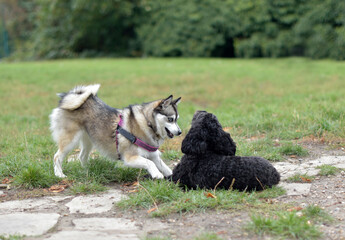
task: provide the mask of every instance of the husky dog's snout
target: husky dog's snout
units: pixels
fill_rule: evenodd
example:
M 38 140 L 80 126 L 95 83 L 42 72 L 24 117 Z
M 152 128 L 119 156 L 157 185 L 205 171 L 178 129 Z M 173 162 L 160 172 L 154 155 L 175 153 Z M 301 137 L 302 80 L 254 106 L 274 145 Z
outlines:
M 168 136 L 170 138 L 174 138 L 172 137 L 181 135 L 182 132 L 178 125 L 177 124 L 173 127 L 168 128 L 168 127 L 165 128 Z

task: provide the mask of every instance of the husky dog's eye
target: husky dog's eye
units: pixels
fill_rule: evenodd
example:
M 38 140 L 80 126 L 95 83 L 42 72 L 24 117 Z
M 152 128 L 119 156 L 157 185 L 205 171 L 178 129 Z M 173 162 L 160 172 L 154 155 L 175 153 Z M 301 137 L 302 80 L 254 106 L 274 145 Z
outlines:
M 171 117 L 168 117 L 168 122 L 170 122 L 170 123 L 174 121 L 175 120 Z

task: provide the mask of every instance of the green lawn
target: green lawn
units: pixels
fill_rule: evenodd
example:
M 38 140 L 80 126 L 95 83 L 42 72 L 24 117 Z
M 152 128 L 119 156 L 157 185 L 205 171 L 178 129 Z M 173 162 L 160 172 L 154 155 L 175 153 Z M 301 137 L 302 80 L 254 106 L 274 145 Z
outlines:
M 57 104 L 58 99 L 55 93 L 69 90 L 79 84 L 102 83 L 99 95 L 105 102 L 114 107 L 124 107 L 132 103 L 139 103 L 167 97 L 170 93 L 183 98 L 179 108 L 181 128 L 187 132 L 194 110 L 204 109 L 216 114 L 224 127 L 229 127 L 233 137 L 238 144 L 239 152 L 248 155 L 259 151 L 272 160 L 282 160 L 278 155 L 285 150 L 273 149 L 271 140 L 278 139 L 289 142 L 289 141 L 311 135 L 337 141 L 345 138 L 344 116 L 345 110 L 345 63 L 327 60 L 321 61 L 313 61 L 301 58 L 283 59 L 237 60 L 228 59 L 115 59 L 65 60 L 44 62 L 0 63 L 0 95 L 1 99 L 0 112 L 0 153 L 3 158 L 24 158 L 40 160 L 50 159 L 55 149 L 50 137 L 48 118 L 51 111 Z M 242 139 L 259 136 L 259 142 L 251 147 L 242 147 Z M 266 153 L 274 151 L 271 155 Z
M 238 146 L 238 155 L 260 155 L 272 161 L 281 161 L 289 155 L 307 156 L 308 152 L 301 143 L 302 138 L 319 139 L 337 145 L 345 143 L 345 125 L 344 121 L 345 105 L 345 62 L 337 62 L 328 60 L 314 61 L 302 58 L 290 58 L 286 59 L 259 59 L 255 60 L 235 59 L 118 59 L 66 60 L 39 62 L 0 63 L 0 180 L 9 176 L 13 181 L 13 185 L 26 188 L 46 188 L 60 181 L 53 174 L 52 160 L 56 147 L 50 135 L 48 117 L 52 109 L 57 106 L 58 98 L 55 94 L 59 92 L 68 91 L 76 85 L 98 83 L 102 85 L 98 95 L 109 105 L 120 108 L 133 104 L 164 98 L 172 94 L 176 97 L 182 96 L 182 101 L 179 107 L 180 116 L 179 123 L 185 134 L 188 131 L 193 114 L 197 110 L 207 110 L 217 115 L 224 128 L 231 133 Z M 172 212 L 194 211 L 195 209 L 218 208 L 222 209 L 241 208 L 244 200 L 252 210 L 264 209 L 265 202 L 259 199 L 272 197 L 272 191 L 264 190 L 261 195 L 224 191 L 214 191 L 219 199 L 204 201 L 204 192 L 200 190 L 183 193 L 176 187 L 165 181 L 143 181 L 141 186 L 147 187 L 132 195 L 128 201 L 121 204 L 125 207 L 140 207 L 144 193 L 149 192 L 150 196 L 145 203 L 147 208 L 154 207 L 153 202 L 157 202 L 160 210 L 154 213 L 158 216 L 167 215 Z M 107 161 L 96 153 L 86 169 L 80 167 L 80 163 L 74 162 L 63 164 L 64 171 L 72 185 L 70 189 L 71 194 L 102 191 L 109 182 L 122 182 L 133 181 L 140 175 L 146 174 L 136 169 L 125 168 L 118 162 Z M 183 137 L 165 142 L 162 148 L 164 152 L 163 157 L 169 160 L 176 160 L 181 157 L 180 144 Z M 227 202 L 226 199 L 239 198 L 237 202 Z M 268 219 L 259 219 L 258 224 L 265 223 Z M 282 194 L 280 189 L 275 189 L 275 194 Z M 275 206 L 271 209 L 280 209 L 284 206 Z
M 189 128 L 191 119 L 195 110 L 203 109 L 215 113 L 224 127 L 228 127 L 238 146 L 239 155 L 262 155 L 272 160 L 281 160 L 287 148 L 291 147 L 291 140 L 300 139 L 306 136 L 324 137 L 328 141 L 336 140 L 342 142 L 345 137 L 344 117 L 345 109 L 345 63 L 327 60 L 321 61 L 313 61 L 301 58 L 289 58 L 287 59 L 234 60 L 230 59 L 113 59 L 67 60 L 40 62 L 0 63 L 0 95 L 1 99 L 0 112 L 0 154 L 2 163 L 9 159 L 40 161 L 51 160 L 55 147 L 50 137 L 48 116 L 53 108 L 57 106 L 58 99 L 55 93 L 69 90 L 79 84 L 102 83 L 99 95 L 109 105 L 122 108 L 132 103 L 139 103 L 167 97 L 170 93 L 183 98 L 179 107 L 180 113 L 180 126 L 186 132 Z M 302 150 L 295 147 L 297 153 L 305 154 Z M 272 141 L 276 139 L 280 140 L 279 146 Z M 247 142 L 248 137 L 257 141 Z M 294 150 L 288 154 L 295 154 Z M 5 171 L 0 169 L 0 174 Z

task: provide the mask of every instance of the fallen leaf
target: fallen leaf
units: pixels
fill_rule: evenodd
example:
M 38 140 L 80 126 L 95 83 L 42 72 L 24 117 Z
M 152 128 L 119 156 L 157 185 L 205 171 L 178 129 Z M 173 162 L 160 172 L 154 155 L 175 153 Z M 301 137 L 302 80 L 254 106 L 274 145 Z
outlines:
M 3 179 L 1 183 L 4 184 L 8 184 L 12 182 L 14 180 L 10 179 L 13 177 L 7 177 Z
M 232 129 L 232 127 L 226 127 L 222 129 L 225 131 L 233 130 Z
M 59 184 L 62 185 L 66 185 L 66 188 L 72 185 L 73 181 L 71 180 L 64 179 L 60 181 Z
M 156 211 L 158 209 L 155 207 L 150 209 L 146 212 L 149 213 Z
M 300 179 L 304 182 L 310 182 L 313 180 L 306 178 L 305 178 L 301 176 L 300 175 Z
M 290 155 L 290 158 L 296 158 L 298 156 L 294 155 Z
M 203 194 L 208 198 L 212 198 L 216 199 L 218 197 L 209 192 L 207 192 Z
M 134 190 L 129 190 L 128 193 L 134 193 L 140 191 L 137 189 L 132 189 Z
M 132 182 L 123 184 L 123 186 L 129 187 L 132 186 L 138 186 L 139 184 L 139 183 L 137 180 L 136 182 Z
M 67 186 L 65 185 L 55 185 L 51 186 L 48 190 L 49 192 L 58 193 L 64 191 Z
M 298 206 L 291 208 L 286 211 L 290 211 L 289 212 L 295 211 L 299 211 L 303 209 L 302 207 Z

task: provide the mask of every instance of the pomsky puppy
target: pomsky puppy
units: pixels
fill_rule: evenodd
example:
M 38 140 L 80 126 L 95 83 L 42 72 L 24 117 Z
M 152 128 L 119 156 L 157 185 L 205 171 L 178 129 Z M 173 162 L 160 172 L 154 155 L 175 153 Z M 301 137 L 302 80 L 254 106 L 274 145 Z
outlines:
M 100 85 L 98 84 L 86 86 L 78 86 L 67 93 L 63 93 L 57 94 L 61 99 L 57 108 L 53 110 L 50 116 L 50 128 L 54 139 L 58 146 L 58 150 L 54 156 L 54 172 L 57 177 L 66 177 L 62 170 L 62 163 L 67 154 L 71 151 L 79 144 L 81 149 L 79 156 L 82 166 L 86 165 L 90 152 L 94 147 L 104 155 L 112 159 L 122 159 L 125 165 L 130 167 L 147 169 L 147 170 L 153 178 L 161 179 L 172 174 L 171 170 L 162 160 L 158 148 L 163 143 L 165 138 L 172 138 L 182 133 L 177 123 L 179 117 L 177 106 L 181 98 L 173 99 L 172 95 L 164 99 L 136 105 L 131 105 L 123 109 L 116 109 L 109 106 L 96 96 Z

